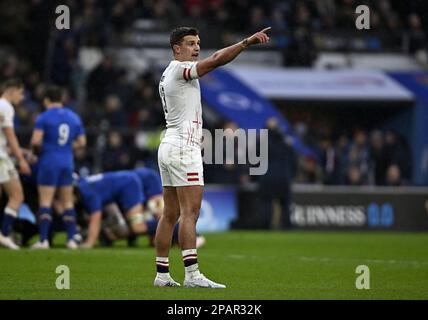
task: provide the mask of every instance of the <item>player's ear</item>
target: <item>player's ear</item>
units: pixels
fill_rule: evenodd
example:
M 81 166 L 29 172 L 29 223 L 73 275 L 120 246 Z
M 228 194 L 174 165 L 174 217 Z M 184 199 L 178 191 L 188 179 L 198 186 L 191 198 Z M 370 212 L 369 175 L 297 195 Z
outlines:
M 181 49 L 180 45 L 176 44 L 173 45 L 173 50 L 174 54 L 180 54 L 181 50 Z

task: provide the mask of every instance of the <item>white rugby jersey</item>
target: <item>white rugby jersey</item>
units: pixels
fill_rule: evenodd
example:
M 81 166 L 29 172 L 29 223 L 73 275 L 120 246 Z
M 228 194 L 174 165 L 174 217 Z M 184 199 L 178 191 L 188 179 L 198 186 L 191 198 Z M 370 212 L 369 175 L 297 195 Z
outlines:
M 7 158 L 8 156 L 7 147 L 8 143 L 5 135 L 3 131 L 3 128 L 8 127 L 13 127 L 14 125 L 14 114 L 15 112 L 13 107 L 11 103 L 7 100 L 3 98 L 0 98 L 0 154 L 0 158 Z
M 166 132 L 162 142 L 167 142 L 179 147 L 184 146 L 192 146 L 200 148 L 202 136 L 202 112 L 200 88 L 196 68 L 197 62 L 186 61 L 182 62 L 175 60 L 168 65 L 161 78 L 159 85 L 159 93 L 161 98 L 166 120 Z

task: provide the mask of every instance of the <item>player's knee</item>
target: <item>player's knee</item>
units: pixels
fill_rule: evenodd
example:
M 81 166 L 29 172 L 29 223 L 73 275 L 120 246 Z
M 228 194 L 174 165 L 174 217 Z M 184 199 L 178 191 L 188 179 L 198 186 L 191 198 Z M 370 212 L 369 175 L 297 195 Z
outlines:
M 200 205 L 196 204 L 183 208 L 181 211 L 182 212 L 182 216 L 190 217 L 196 219 L 199 217 Z
M 161 218 L 164 221 L 169 224 L 175 224 L 177 222 L 179 214 L 177 213 L 179 212 L 172 211 L 170 212 L 166 210 L 164 210 L 164 212 Z
M 180 222 L 181 224 L 185 224 L 189 223 L 192 224 L 196 224 L 198 219 L 198 215 L 190 214 L 186 214 L 188 215 L 182 215 L 180 218 Z
M 144 223 L 144 214 L 141 212 L 135 212 L 137 213 L 128 214 L 127 216 L 127 220 L 132 229 L 135 228 L 133 227 L 142 223 Z

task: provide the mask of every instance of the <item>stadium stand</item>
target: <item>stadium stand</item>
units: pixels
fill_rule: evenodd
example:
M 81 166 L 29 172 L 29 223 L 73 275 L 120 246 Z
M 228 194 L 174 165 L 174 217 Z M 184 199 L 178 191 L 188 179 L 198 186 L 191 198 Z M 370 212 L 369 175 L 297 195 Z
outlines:
M 273 52 L 281 57 L 279 63 L 288 67 L 314 66 L 318 57 L 327 52 L 353 52 L 398 53 L 413 57 L 422 66 L 426 59 L 426 17 L 418 15 L 425 6 L 420 2 L 405 5 L 400 1 L 366 1 L 371 10 L 372 31 L 361 36 L 348 18 L 354 16 L 355 0 L 286 1 L 171 1 L 64 1 L 71 8 L 73 28 L 67 32 L 52 29 L 52 16 L 45 16 L 52 4 L 33 0 L 20 6 L 8 6 L 7 1 L 2 1 L 2 21 L 0 55 L 1 79 L 20 76 L 25 79 L 27 90 L 25 102 L 17 109 L 17 125 L 23 141 L 27 141 L 35 118 L 41 110 L 40 98 L 47 82 L 65 86 L 68 90 L 67 105 L 81 114 L 88 132 L 92 172 L 114 169 L 130 169 L 136 165 L 137 159 L 155 168 L 157 136 L 163 125 L 163 114 L 157 94 L 158 68 L 136 65 L 131 68 L 122 62 L 117 48 L 164 49 L 169 45 L 165 37 L 172 26 L 179 24 L 195 24 L 204 35 L 203 48 L 215 48 L 226 44 L 266 25 L 272 25 L 275 39 L 266 53 Z M 301 111 L 279 106 L 303 140 L 316 150 L 318 161 L 310 157 L 300 158 L 296 182 L 335 184 L 386 184 L 385 176 L 391 165 L 398 165 L 400 178 L 407 184 L 412 184 L 412 169 L 402 164 L 402 159 L 410 156 L 409 141 L 398 132 L 390 132 L 355 121 L 347 135 L 341 134 L 344 129 L 334 125 L 337 118 L 327 116 L 321 117 L 310 110 Z M 381 159 L 391 154 L 388 164 Z M 14 14 L 22 19 L 11 19 Z M 23 50 L 29 45 L 33 50 Z M 142 71 L 136 74 L 130 69 Z M 332 133 L 327 127 L 337 130 Z M 147 59 L 146 64 L 153 60 Z

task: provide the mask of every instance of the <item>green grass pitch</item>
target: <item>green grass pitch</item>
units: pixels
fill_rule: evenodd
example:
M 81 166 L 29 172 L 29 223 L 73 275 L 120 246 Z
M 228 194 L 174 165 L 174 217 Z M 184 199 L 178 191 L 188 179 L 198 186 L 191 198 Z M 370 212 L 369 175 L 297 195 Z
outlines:
M 152 283 L 155 273 L 154 258 L 156 252 L 145 243 L 144 237 L 137 248 L 126 248 L 123 242 L 112 248 L 98 248 L 91 250 L 68 251 L 61 245 L 63 234 L 55 239 L 56 247 L 48 251 L 33 251 L 26 249 L 15 252 L 0 248 L 0 299 L 178 299 L 182 300 L 193 299 L 413 299 L 428 299 L 428 233 L 296 232 L 233 231 L 228 233 L 206 234 L 207 245 L 199 250 L 199 264 L 203 273 L 214 280 L 226 284 L 228 289 L 153 288 Z M 174 248 L 170 256 L 171 275 L 178 281 L 183 282 L 184 273 L 179 248 Z M 67 265 L 70 270 L 70 290 L 57 290 L 54 283 L 59 275 L 54 271 L 58 265 Z M 357 265 L 367 265 L 370 270 L 370 290 L 356 290 L 355 283 L 358 276 L 355 271 Z

